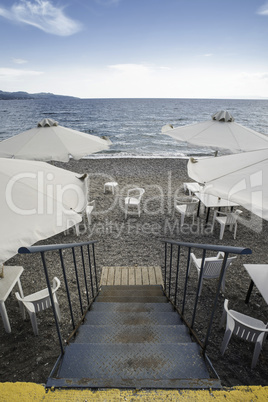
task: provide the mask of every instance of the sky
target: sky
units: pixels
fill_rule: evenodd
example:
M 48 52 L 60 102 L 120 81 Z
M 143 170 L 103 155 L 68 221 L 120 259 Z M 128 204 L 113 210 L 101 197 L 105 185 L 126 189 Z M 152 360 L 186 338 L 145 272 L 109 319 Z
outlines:
M 268 98 L 268 1 L 262 0 L 0 0 L 0 91 L 25 91 L 30 93 L 47 92 L 84 98 L 200 98 L 257 99 Z

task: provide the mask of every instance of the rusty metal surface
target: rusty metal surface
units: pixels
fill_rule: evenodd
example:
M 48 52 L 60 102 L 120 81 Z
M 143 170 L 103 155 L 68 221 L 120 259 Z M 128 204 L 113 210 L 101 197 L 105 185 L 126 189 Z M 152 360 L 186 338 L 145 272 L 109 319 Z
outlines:
M 83 326 L 81 326 L 74 342 L 66 347 L 57 375 L 53 378 L 48 379 L 47 386 L 63 387 L 98 388 L 108 387 L 129 388 L 221 388 L 220 381 L 209 378 L 209 374 L 199 346 L 191 341 L 187 328 L 183 325 L 179 315 L 165 297 L 161 286 L 121 286 L 103 286 L 99 295 L 87 315 Z
M 114 302 L 121 303 L 168 303 L 168 301 L 165 296 L 137 296 L 131 297 L 127 295 L 123 297 L 119 296 L 109 296 L 111 297 L 99 295 L 96 299 L 96 302 L 107 302 L 116 303 Z
M 191 342 L 189 332 L 185 326 L 181 325 L 159 326 L 137 326 L 133 332 L 133 326 L 91 326 L 82 326 L 76 338 L 76 343 L 105 343 L 109 344 L 124 343 L 150 343 L 154 344 L 161 343 L 184 343 Z
M 170 303 L 129 303 L 101 302 L 97 302 L 99 303 L 94 303 L 91 308 L 90 311 L 104 311 L 109 312 L 107 311 L 122 312 L 150 312 L 154 311 L 163 312 L 172 312 L 175 310 L 174 309 Z
M 94 379 L 96 386 L 100 386 L 97 382 L 98 379 L 111 386 L 113 380 L 122 381 L 121 387 L 128 379 L 136 381 L 136 386 L 138 386 L 138 381 L 146 379 L 157 380 L 161 385 L 161 380 L 180 379 L 204 379 L 209 377 L 203 358 L 201 356 L 199 347 L 194 343 L 183 343 L 179 344 L 117 344 L 113 345 L 95 344 L 72 344 L 66 348 L 66 350 L 61 367 L 58 374 L 58 378 L 79 378 Z
M 179 316 L 176 312 L 143 312 L 139 313 L 119 312 L 98 312 L 90 311 L 87 315 L 84 325 L 133 325 L 181 325 L 181 320 Z

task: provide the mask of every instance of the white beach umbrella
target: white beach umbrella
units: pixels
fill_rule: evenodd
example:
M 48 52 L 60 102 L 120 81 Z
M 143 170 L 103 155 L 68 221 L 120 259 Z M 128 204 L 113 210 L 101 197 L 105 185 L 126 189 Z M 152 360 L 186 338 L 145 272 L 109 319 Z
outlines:
M 234 118 L 226 111 L 221 111 L 212 116 L 211 120 L 189 125 L 174 128 L 170 125 L 167 125 L 162 128 L 162 133 L 166 134 L 177 140 L 187 142 L 191 144 L 217 149 L 221 148 L 230 150 L 232 152 L 238 152 L 254 150 L 266 148 L 268 147 L 268 137 L 253 130 L 234 122 Z
M 86 199 L 86 175 L 82 176 L 73 172 L 58 168 L 46 163 L 33 161 L 5 159 L 0 158 L 0 195 L 1 205 L 0 214 L 1 218 L 0 233 L 0 263 L 2 263 L 16 254 L 19 247 L 31 245 L 36 242 L 54 235 L 81 221 L 81 215 L 75 213 L 84 210 Z
M 268 148 L 263 150 L 251 151 L 233 155 L 222 156 L 216 158 L 212 157 L 197 160 L 191 157 L 188 163 L 188 175 L 194 180 L 205 184 L 204 192 L 221 197 L 237 203 L 262 218 L 268 221 Z
M 111 142 L 107 140 L 58 125 L 58 122 L 51 119 L 44 119 L 38 123 L 36 127 L 0 142 L 0 157 L 9 158 L 24 159 L 44 161 L 48 161 L 52 160 L 57 161 L 68 162 L 70 157 L 77 160 L 87 155 L 108 149 Z

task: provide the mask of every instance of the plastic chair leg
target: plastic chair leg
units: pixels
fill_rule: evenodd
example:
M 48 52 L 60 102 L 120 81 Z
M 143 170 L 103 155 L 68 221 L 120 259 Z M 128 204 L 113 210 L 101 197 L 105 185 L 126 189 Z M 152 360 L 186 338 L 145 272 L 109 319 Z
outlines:
M 38 327 L 36 315 L 35 313 L 31 313 L 30 316 L 32 326 L 34 334 L 37 336 L 38 334 Z
M 234 231 L 234 239 L 236 239 L 237 228 L 237 224 L 235 224 Z
M 253 358 L 252 360 L 251 367 L 252 369 L 255 368 L 256 365 L 262 348 L 262 342 L 256 342 L 254 350 Z
M 225 225 L 221 225 L 220 230 L 220 240 L 224 239 L 223 238 L 224 231 L 225 229 Z
M 223 356 L 225 352 L 230 340 L 232 335 L 232 331 L 229 329 L 227 329 L 224 336 L 221 347 L 220 351 Z

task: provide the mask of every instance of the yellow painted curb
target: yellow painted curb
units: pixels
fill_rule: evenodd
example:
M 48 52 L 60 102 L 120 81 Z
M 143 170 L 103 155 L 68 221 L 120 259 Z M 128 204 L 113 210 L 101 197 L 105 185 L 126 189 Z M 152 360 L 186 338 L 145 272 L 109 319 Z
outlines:
M 62 401 L 66 402 L 71 401 L 108 401 L 106 402 L 120 401 L 207 401 L 211 400 L 216 401 L 250 402 L 255 401 L 261 402 L 268 401 L 268 387 L 256 386 L 243 386 L 216 391 L 200 390 L 144 390 L 139 391 L 114 389 L 94 391 L 88 389 L 80 390 L 67 389 L 63 390 L 59 389 L 46 391 L 45 386 L 32 383 L 10 383 L 0 383 L 0 402 L 8 402 L 53 401 Z

